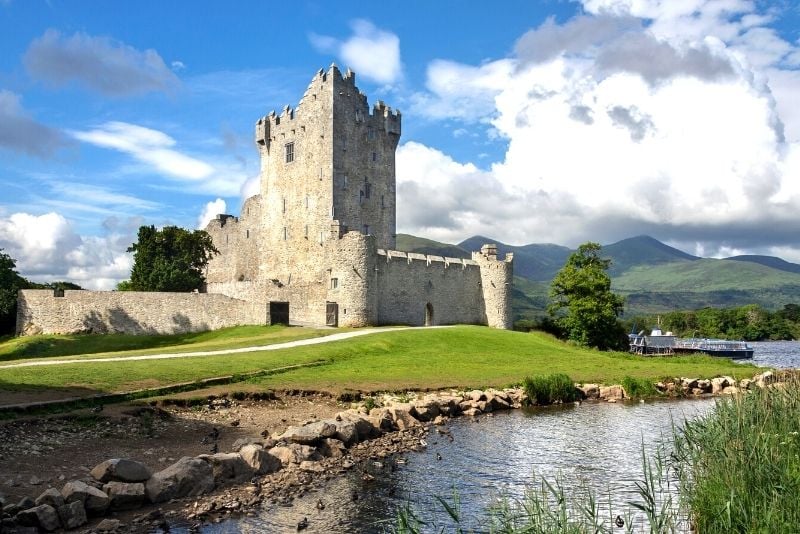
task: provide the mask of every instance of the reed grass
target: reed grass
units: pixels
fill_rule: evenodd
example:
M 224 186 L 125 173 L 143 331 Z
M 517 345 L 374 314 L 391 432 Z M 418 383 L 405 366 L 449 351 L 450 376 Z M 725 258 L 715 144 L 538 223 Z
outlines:
M 720 401 L 709 415 L 687 423 L 682 431 L 675 436 L 675 455 L 679 465 L 683 497 L 692 510 L 693 520 L 698 531 L 707 534 L 735 532 L 800 532 L 800 401 L 800 382 L 795 378 L 781 386 L 758 389 L 728 400 Z
M 636 378 L 629 376 L 625 376 L 621 382 L 627 396 L 633 398 L 648 398 L 657 397 L 662 394 L 657 389 L 652 381 L 648 379 Z

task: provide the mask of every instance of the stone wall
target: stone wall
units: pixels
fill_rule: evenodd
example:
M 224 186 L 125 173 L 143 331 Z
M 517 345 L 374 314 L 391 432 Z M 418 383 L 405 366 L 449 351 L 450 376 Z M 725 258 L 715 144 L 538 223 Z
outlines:
M 20 290 L 18 297 L 17 334 L 21 335 L 90 333 L 163 334 L 171 334 L 212 330 L 236 325 L 265 324 L 266 318 L 263 306 L 219 294 L 195 293 L 125 292 L 66 290 L 63 297 L 56 297 L 53 290 Z
M 380 250 L 376 265 L 378 316 L 378 324 L 438 325 L 453 324 L 486 324 L 486 317 L 482 295 L 480 268 L 475 261 L 392 251 Z

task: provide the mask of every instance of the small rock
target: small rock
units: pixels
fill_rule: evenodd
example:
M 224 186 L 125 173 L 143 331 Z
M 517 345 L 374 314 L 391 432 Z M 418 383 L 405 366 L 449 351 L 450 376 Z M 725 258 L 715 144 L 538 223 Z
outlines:
M 60 525 L 59 517 L 56 509 L 46 503 L 29 509 L 18 512 L 15 517 L 15 521 L 21 525 L 28 526 L 37 527 L 45 531 L 52 531 L 58 529 Z
M 94 528 L 100 532 L 112 532 L 117 530 L 122 527 L 122 521 L 115 519 L 104 519 Z
M 112 510 L 126 510 L 138 508 L 144 503 L 145 495 L 145 487 L 143 483 L 130 483 L 115 481 L 111 481 L 104 485 L 103 491 L 109 496 L 109 508 Z
M 92 469 L 90 473 L 92 477 L 101 482 L 117 481 L 124 482 L 143 482 L 150 478 L 151 474 L 150 470 L 142 463 L 126 459 L 111 459 L 103 462 Z
M 49 488 L 35 499 L 35 504 L 38 505 L 47 504 L 51 506 L 56 509 L 61 506 L 65 504 L 64 498 L 60 492 L 54 488 Z
M 63 528 L 68 529 L 74 529 L 87 523 L 87 518 L 86 511 L 83 505 L 80 501 L 74 501 L 56 508 Z
M 36 476 L 32 475 L 29 480 L 29 484 L 32 486 L 36 486 L 42 484 L 43 481 Z

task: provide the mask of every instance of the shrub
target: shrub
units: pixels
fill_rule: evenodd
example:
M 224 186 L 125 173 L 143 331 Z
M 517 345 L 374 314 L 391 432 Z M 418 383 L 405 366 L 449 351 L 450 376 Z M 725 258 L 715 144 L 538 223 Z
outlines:
M 531 377 L 525 377 L 523 387 L 531 403 L 538 405 L 543 405 L 552 404 L 558 402 L 571 402 L 579 399 L 578 392 L 573 381 L 568 375 L 561 373 L 543 375 Z
M 657 396 L 660 394 L 653 383 L 646 379 L 636 378 L 629 376 L 625 376 L 623 379 L 621 384 L 625 390 L 627 396 L 634 398 L 640 398 Z

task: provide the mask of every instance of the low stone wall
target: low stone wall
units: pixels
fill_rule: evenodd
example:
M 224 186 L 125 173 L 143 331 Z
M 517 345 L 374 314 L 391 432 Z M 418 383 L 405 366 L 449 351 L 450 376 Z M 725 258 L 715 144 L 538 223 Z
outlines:
M 254 324 L 265 324 L 266 316 L 263 306 L 219 294 L 193 293 L 127 292 L 67 290 L 63 292 L 63 296 L 55 296 L 54 290 L 21 290 L 18 295 L 17 335 L 93 333 L 157 334 L 172 334 L 204 331 L 239 325 Z

